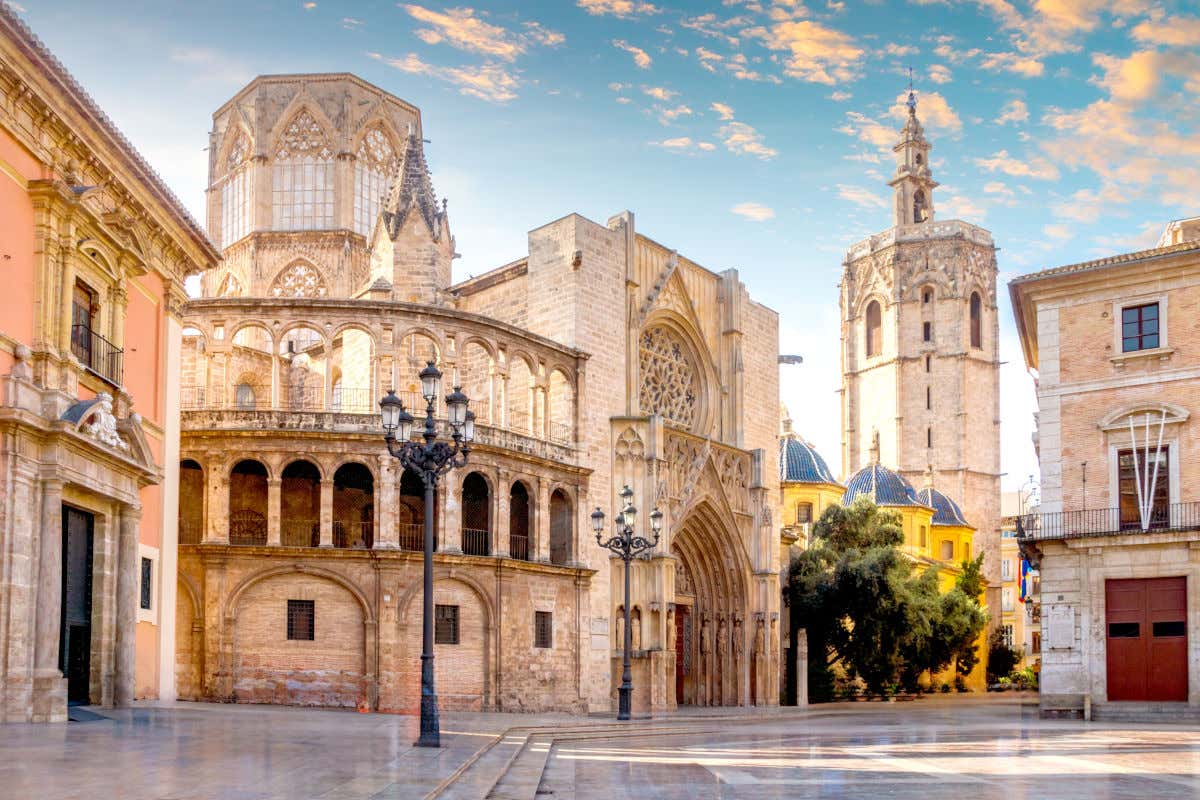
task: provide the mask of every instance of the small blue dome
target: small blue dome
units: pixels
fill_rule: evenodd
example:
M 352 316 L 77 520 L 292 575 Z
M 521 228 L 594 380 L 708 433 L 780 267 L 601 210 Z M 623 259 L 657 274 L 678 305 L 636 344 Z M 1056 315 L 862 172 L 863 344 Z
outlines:
M 781 437 L 779 458 L 780 480 L 784 482 L 824 483 L 837 485 L 837 481 L 821 455 L 808 443 L 794 434 L 789 434 Z
M 920 502 L 935 509 L 935 513 L 932 519 L 932 525 L 964 526 L 971 527 L 964 517 L 958 505 L 950 498 L 933 487 L 924 487 L 916 493 Z
M 903 476 L 876 463 L 862 468 L 847 481 L 845 493 L 841 503 L 847 506 L 860 496 L 869 498 L 878 505 L 901 506 L 913 506 L 926 505 L 919 500 L 913 487 Z

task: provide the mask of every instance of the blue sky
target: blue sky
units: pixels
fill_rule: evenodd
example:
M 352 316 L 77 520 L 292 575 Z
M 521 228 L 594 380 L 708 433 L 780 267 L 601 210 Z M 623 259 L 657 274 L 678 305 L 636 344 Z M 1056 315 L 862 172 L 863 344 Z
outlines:
M 991 229 L 1000 250 L 1004 486 L 1013 489 L 1037 469 L 1030 440 L 1034 404 L 1032 382 L 1024 370 L 1003 282 L 1015 274 L 1152 245 L 1166 220 L 1200 213 L 1200 17 L 1194 0 L 727 0 L 708 3 L 637 0 L 558 0 L 554 2 L 209 2 L 201 3 L 22 0 L 17 9 L 156 167 L 198 219 L 202 219 L 206 136 L 213 111 L 257 73 L 351 71 L 422 108 L 435 187 L 447 199 L 457 245 L 456 280 L 524 255 L 526 231 L 574 210 L 600 222 L 622 209 L 634 210 L 640 231 L 717 271 L 736 266 L 755 297 L 781 314 L 781 352 L 803 354 L 805 365 L 782 367 L 783 398 L 801 430 L 837 469 L 839 452 L 837 284 L 846 247 L 890 224 L 887 177 L 910 65 L 933 154 L 938 218 L 961 218 Z

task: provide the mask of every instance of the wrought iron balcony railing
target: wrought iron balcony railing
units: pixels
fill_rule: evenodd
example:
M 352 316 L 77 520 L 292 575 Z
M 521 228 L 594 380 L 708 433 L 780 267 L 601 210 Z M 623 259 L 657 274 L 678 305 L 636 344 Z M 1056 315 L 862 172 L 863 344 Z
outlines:
M 74 324 L 71 329 L 71 349 L 73 354 L 90 370 L 115 386 L 121 386 L 123 381 L 123 350 L 117 347 L 85 324 Z
M 1019 539 L 1026 541 L 1081 538 L 1098 536 L 1195 530 L 1200 529 L 1200 501 L 1187 503 L 1157 504 L 1151 510 L 1144 525 L 1139 512 L 1115 508 L 1083 510 L 1025 515 L 1017 518 L 1017 534 Z

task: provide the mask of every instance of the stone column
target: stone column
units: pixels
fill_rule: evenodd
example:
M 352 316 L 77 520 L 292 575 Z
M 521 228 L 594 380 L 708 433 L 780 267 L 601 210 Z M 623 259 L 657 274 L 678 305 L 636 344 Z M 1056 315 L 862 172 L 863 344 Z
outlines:
M 796 638 L 797 644 L 794 652 L 795 664 L 797 706 L 803 707 L 809 705 L 808 668 L 808 645 L 806 629 L 798 629 Z
M 540 386 L 538 389 L 540 396 L 538 405 L 541 410 L 540 428 L 544 439 L 549 440 L 552 434 L 551 423 L 551 400 L 548 386 Z
M 36 603 L 36 621 L 34 654 L 33 721 L 60 721 L 65 719 L 66 703 L 66 681 L 59 667 L 61 623 L 62 577 L 62 514 L 63 480 L 51 479 L 42 481 L 42 502 L 40 512 L 40 545 L 38 557 L 38 577 Z
M 267 491 L 267 546 L 279 546 L 281 542 L 281 478 L 269 477 Z
M 222 462 L 216 458 L 210 458 L 204 471 L 206 504 L 205 530 L 203 539 L 204 543 L 229 544 L 229 475 L 222 471 Z
M 321 480 L 320 491 L 320 532 L 319 547 L 333 547 L 333 500 L 334 486 L 331 478 L 326 477 Z
M 135 648 L 136 616 L 139 572 L 138 567 L 138 526 L 142 511 L 140 506 L 121 506 L 118 535 L 116 592 L 114 690 L 113 701 L 115 706 L 125 706 L 130 704 L 134 697 L 135 685 Z
M 380 483 L 377 495 L 378 512 L 376 516 L 377 527 L 374 549 L 399 549 L 399 534 L 397 518 L 398 488 L 397 484 L 399 465 L 396 459 L 386 454 L 380 460 Z
M 550 520 L 549 508 L 550 482 L 544 478 L 537 478 L 535 512 L 534 516 L 535 542 L 531 544 L 532 560 L 545 563 L 549 563 L 549 542 Z
M 493 424 L 505 429 L 509 428 L 508 417 L 508 373 L 501 373 L 498 387 L 499 391 L 498 403 L 499 405 L 498 413 L 494 414 L 493 419 Z
M 504 471 L 497 471 L 495 514 L 493 529 L 494 544 L 493 553 L 500 557 L 510 557 L 510 495 L 511 475 Z
M 444 476 L 440 484 L 437 501 L 442 505 L 438 520 L 441 529 L 437 538 L 439 552 L 462 554 L 462 532 L 461 528 L 462 490 L 461 478 L 456 472 Z

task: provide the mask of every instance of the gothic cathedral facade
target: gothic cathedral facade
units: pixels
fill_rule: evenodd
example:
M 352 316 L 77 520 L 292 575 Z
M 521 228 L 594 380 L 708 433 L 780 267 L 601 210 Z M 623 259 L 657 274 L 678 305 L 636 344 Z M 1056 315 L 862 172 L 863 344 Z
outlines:
M 916 114 L 916 98 L 910 91 L 906 121 L 894 149 L 898 166 L 889 184 L 894 190 L 893 227 L 853 245 L 846 254 L 840 287 L 842 380 L 842 465 L 847 476 L 869 463 L 873 442 L 878 441 L 879 460 L 919 487 L 930 475 L 939 489 L 959 503 L 968 522 L 977 528 L 976 549 L 985 555 L 984 573 L 991 585 L 998 585 L 1000 446 L 998 320 L 996 300 L 997 262 L 991 232 L 960 220 L 935 220 L 935 188 L 929 157 L 932 147 Z

